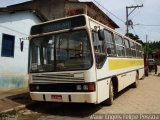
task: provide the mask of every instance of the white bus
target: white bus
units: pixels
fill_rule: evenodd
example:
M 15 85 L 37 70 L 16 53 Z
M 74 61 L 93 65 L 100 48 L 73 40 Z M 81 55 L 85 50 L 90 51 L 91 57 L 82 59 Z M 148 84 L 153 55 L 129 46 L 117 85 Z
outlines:
M 77 16 L 68 17 L 51 21 L 36 25 L 31 28 L 30 44 L 29 53 L 29 85 L 30 95 L 32 100 L 41 101 L 63 102 L 74 103 L 92 103 L 97 104 L 103 102 L 106 104 L 111 105 L 113 102 L 114 94 L 122 90 L 130 85 L 137 88 L 137 80 L 143 77 L 144 73 L 144 68 L 143 53 L 141 50 L 142 45 L 127 37 L 120 34 L 108 27 L 99 22 L 94 20 L 86 15 L 75 15 Z

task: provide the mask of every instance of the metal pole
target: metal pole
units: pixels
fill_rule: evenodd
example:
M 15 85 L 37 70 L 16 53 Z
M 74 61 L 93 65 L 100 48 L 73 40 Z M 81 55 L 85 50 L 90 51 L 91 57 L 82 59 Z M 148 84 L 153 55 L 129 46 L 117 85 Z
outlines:
M 146 35 L 146 59 L 148 59 L 148 35 Z
M 128 20 L 129 14 L 130 16 L 132 12 L 133 13 L 136 8 L 143 7 L 143 3 L 142 5 L 133 6 L 129 6 L 129 8 L 127 5 L 126 10 L 126 32 L 127 36 L 129 32 L 129 27 Z M 132 9 L 132 11 L 128 12 L 128 9 Z
M 126 7 L 126 34 L 128 37 L 128 31 L 129 33 L 128 26 L 128 7 Z

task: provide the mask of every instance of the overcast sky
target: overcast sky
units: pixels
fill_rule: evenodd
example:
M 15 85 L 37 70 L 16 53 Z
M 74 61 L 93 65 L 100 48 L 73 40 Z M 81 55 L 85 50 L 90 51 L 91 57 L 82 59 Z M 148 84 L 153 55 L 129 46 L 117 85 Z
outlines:
M 151 41 L 160 41 L 160 0 L 95 0 L 101 5 L 108 10 L 104 10 L 106 14 L 116 22 L 120 27 L 121 28 L 117 30 L 125 35 L 126 30 L 125 23 L 124 23 L 126 20 L 126 6 L 131 6 L 142 5 L 143 3 L 143 7 L 139 8 L 136 9 L 129 17 L 130 20 L 131 18 L 134 24 L 134 29 L 131 29 L 131 27 L 129 32 L 130 32 L 134 34 L 137 34 L 144 42 L 147 34 L 148 36 L 148 40 Z M 29 0 L 0 0 L 0 7 L 4 7 L 5 6 L 23 2 L 26 1 L 31 1 Z M 93 1 L 94 3 L 94 0 L 79 0 L 82 1 Z M 111 14 L 113 14 L 117 17 L 115 17 Z M 100 6 L 99 6 L 100 8 L 102 7 Z

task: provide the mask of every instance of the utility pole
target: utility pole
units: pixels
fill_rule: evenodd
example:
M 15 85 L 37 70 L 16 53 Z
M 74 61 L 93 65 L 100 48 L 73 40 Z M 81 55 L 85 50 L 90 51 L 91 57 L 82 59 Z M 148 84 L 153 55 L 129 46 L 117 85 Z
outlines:
M 146 59 L 148 59 L 148 35 L 146 35 Z
M 129 6 L 129 8 L 127 5 L 126 10 L 126 33 L 128 36 L 129 30 L 129 25 L 133 24 L 131 20 L 128 19 L 129 15 L 131 15 L 132 12 L 133 14 L 133 12 L 136 8 L 143 7 L 143 3 L 142 5 L 133 6 Z M 128 12 L 130 11 L 127 9 L 132 9 L 132 11 Z

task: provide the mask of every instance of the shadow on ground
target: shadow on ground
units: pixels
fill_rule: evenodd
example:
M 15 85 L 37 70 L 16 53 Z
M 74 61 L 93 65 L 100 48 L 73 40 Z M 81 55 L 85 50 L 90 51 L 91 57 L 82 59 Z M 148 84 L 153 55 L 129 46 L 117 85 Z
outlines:
M 94 105 L 95 104 L 81 103 L 61 103 L 43 102 L 35 102 L 35 104 L 33 104 L 27 107 L 28 110 L 34 113 L 38 113 L 39 115 L 50 116 L 62 116 L 78 118 L 84 118 L 88 117 L 93 114 L 94 114 L 98 111 L 104 107 L 111 107 L 109 106 L 104 106 L 104 104 Z M 29 93 L 23 93 L 25 94 L 20 94 L 15 96 L 11 96 L 7 98 L 10 99 L 18 103 L 19 103 L 23 104 L 25 100 L 25 104 L 28 100 L 28 102 L 31 102 L 29 95 Z M 130 86 L 128 87 L 117 94 L 116 93 L 115 100 L 119 98 L 119 97 L 125 93 L 126 93 L 131 89 L 135 89 L 130 87 L 132 86 Z
M 39 113 L 43 115 L 47 115 L 62 116 L 72 117 L 83 118 L 88 117 L 93 114 L 94 114 L 102 108 L 105 107 L 111 107 L 109 106 L 104 106 L 104 104 L 102 103 L 97 105 L 93 104 L 83 103 L 59 103 L 43 102 L 35 102 L 37 103 L 31 106 L 27 107 L 27 109 L 31 110 L 31 111 Z M 131 87 L 127 87 L 127 88 L 121 91 L 120 93 L 116 94 L 115 99 L 117 99 L 122 95 L 131 89 L 132 89 Z
M 31 110 L 31 111 L 40 113 L 41 114 L 46 115 L 63 116 L 74 117 L 83 118 L 88 117 L 96 112 L 100 109 L 101 109 L 101 106 L 92 104 L 88 104 L 84 103 L 83 104 L 79 103 L 58 103 L 42 102 L 37 102 L 37 103 L 31 106 L 27 107 L 27 109 Z
M 15 94 L 17 95 L 8 96 L 7 99 L 8 99 L 15 102 L 15 103 L 22 104 L 27 104 L 32 101 L 31 100 L 31 99 L 29 95 L 29 92 L 25 92 L 27 93 Z

